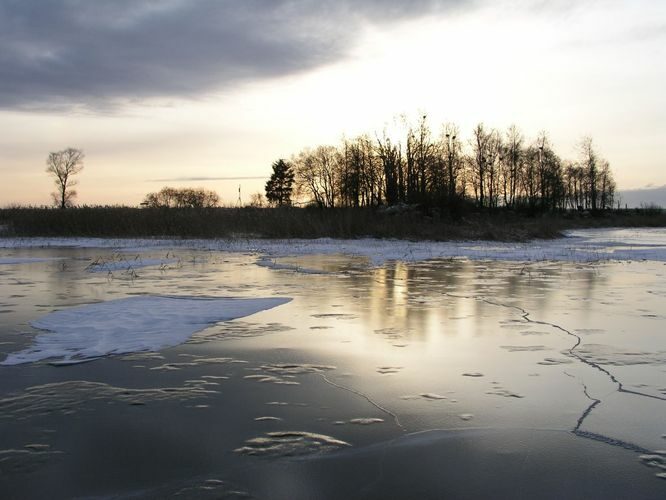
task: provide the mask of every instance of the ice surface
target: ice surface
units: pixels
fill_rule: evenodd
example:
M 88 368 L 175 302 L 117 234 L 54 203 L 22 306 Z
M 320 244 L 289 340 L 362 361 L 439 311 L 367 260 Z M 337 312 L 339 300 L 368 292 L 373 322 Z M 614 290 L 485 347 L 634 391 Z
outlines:
M 666 364 L 666 352 L 645 352 L 635 349 L 627 349 L 615 346 L 600 344 L 585 344 L 577 349 L 577 353 L 583 358 L 596 364 L 619 366 L 644 365 L 661 365 Z
M 385 422 L 383 421 L 385 420 L 381 418 L 363 417 L 361 418 L 354 418 L 348 421 L 351 422 L 349 423 L 360 425 L 368 425 Z
M 403 367 L 397 366 L 380 366 L 382 367 L 378 367 L 376 371 L 381 374 L 384 375 L 399 373 L 402 368 Z
M 253 380 L 264 383 L 274 383 L 280 385 L 300 385 L 300 382 L 293 380 L 297 375 L 301 375 L 313 373 L 322 373 L 329 370 L 334 370 L 335 366 L 294 363 L 295 364 L 267 364 L 251 370 L 259 372 L 268 372 L 271 374 L 263 373 L 258 373 L 244 376 L 243 378 L 247 380 Z
M 0 419 L 3 423 L 34 418 L 47 414 L 74 415 L 88 409 L 93 402 L 100 401 L 108 405 L 116 403 L 140 406 L 149 403 L 169 401 L 176 401 L 180 403 L 205 398 L 217 392 L 208 388 L 204 380 L 198 380 L 179 386 L 135 389 L 115 386 L 104 383 L 78 380 L 39 385 L 30 387 L 21 392 L 8 395 L 0 400 Z
M 33 327 L 50 332 L 36 335 L 32 346 L 22 351 L 10 354 L 1 364 L 12 365 L 50 359 L 64 361 L 79 360 L 114 354 L 120 354 L 143 351 L 154 351 L 180 344 L 188 340 L 192 334 L 212 324 L 246 316 L 281 305 L 292 300 L 287 298 L 266 298 L 248 299 L 226 298 L 196 298 L 169 296 L 137 296 L 75 307 L 54 312 L 32 322 Z
M 280 385 L 300 385 L 300 383 L 296 381 L 292 380 L 286 380 L 282 378 L 268 375 L 255 374 L 253 375 L 248 375 L 243 378 L 249 380 L 254 380 L 258 382 L 265 383 L 272 383 Z
M 17 474 L 25 475 L 36 471 L 51 459 L 61 457 L 64 452 L 58 451 L 45 450 L 29 448 L 30 444 L 23 449 L 8 449 L 0 450 L 0 462 L 3 475 Z
M 106 260 L 95 261 L 86 268 L 90 272 L 112 272 L 118 270 L 127 271 L 138 268 L 156 266 L 165 266 L 177 263 L 177 259 L 146 259 L 138 257 L 140 258 L 125 260 L 127 259 L 113 260 L 106 261 Z
M 305 274 L 326 274 L 325 272 L 317 270 L 289 264 L 279 263 L 268 257 L 262 257 L 255 262 L 258 266 L 270 268 L 276 270 L 288 270 L 297 272 Z
M 640 461 L 647 466 L 656 469 L 658 472 L 654 475 L 661 479 L 666 479 L 666 451 L 656 451 L 652 454 L 646 454 L 639 456 Z
M 139 486 L 152 487 L 167 458 L 174 464 L 165 476 L 180 477 L 180 463 L 193 463 L 193 486 L 220 471 L 259 498 L 279 496 L 271 483 L 265 495 L 255 487 L 260 477 L 285 485 L 283 470 L 309 463 L 322 475 L 301 474 L 288 477 L 300 486 L 307 481 L 313 488 L 284 498 L 315 498 L 320 491 L 329 491 L 327 498 L 352 498 L 359 491 L 378 498 L 394 492 L 394 483 L 382 490 L 377 478 L 404 478 L 403 497 L 445 497 L 437 488 L 442 474 L 449 475 L 452 491 L 468 497 L 476 484 L 509 485 L 507 492 L 562 493 L 559 498 L 572 498 L 570 492 L 551 489 L 565 484 L 589 497 L 623 473 L 631 488 L 646 478 L 663 488 L 658 450 L 663 449 L 664 353 L 664 262 L 609 262 L 590 264 L 550 262 L 491 262 L 462 258 L 407 264 L 397 261 L 372 269 L 373 258 L 355 257 L 317 277 L 296 272 L 302 268 L 330 270 L 324 264 L 348 259 L 340 255 L 300 256 L 286 242 L 261 242 L 244 255 L 176 250 L 185 264 L 143 275 L 131 284 L 82 270 L 96 256 L 113 254 L 110 250 L 26 250 L 10 256 L 66 255 L 72 265 L 9 266 L 2 269 L 5 289 L 3 351 L 23 349 L 27 341 L 24 325 L 50 311 L 104 297 L 123 297 L 127 294 L 277 296 L 298 297 L 286 309 L 204 328 L 177 349 L 135 353 L 70 369 L 6 367 L 5 393 L 0 396 L 0 423 L 7 427 L 5 449 L 36 451 L 25 447 L 45 443 L 65 453 L 27 481 L 11 476 L 12 486 L 27 483 L 55 484 L 51 477 L 75 477 L 81 463 L 91 462 L 89 449 L 105 449 L 85 483 L 102 483 L 107 472 L 119 478 L 133 455 L 132 469 L 145 464 L 153 470 Z M 412 446 L 392 447 L 396 435 L 442 428 L 456 432 Z M 381 248 L 415 248 L 404 260 L 414 259 L 430 248 L 455 248 L 451 244 L 417 243 L 367 240 Z M 59 497 L 100 496 L 107 491 L 81 487 L 74 491 L 56 489 Z M 255 266 L 259 250 L 272 250 L 270 260 L 289 267 L 268 269 Z M 336 449 L 310 432 L 355 445 Z M 501 250 L 512 245 L 461 243 L 455 245 Z M 47 384 L 71 376 L 93 385 Z M 632 240 L 607 239 L 616 249 L 630 250 Z M 140 253 L 141 259 L 168 255 L 167 249 Z M 123 436 L 128 436 L 112 456 L 106 451 Z M 286 462 L 274 458 L 303 454 L 306 459 Z M 97 432 L 100 426 L 119 429 L 117 436 Z M 302 251 L 319 252 L 321 241 L 314 241 Z M 424 462 L 440 464 L 419 477 Z M 457 430 L 469 427 L 490 430 L 484 434 Z M 318 448 L 337 452 L 318 459 Z M 243 479 L 235 473 L 247 464 L 249 472 Z M 266 435 L 265 431 L 295 430 L 300 432 Z M 115 322 L 124 326 L 126 314 L 117 314 Z M 54 429 L 52 435 L 33 431 L 42 427 Z M 262 473 L 274 464 L 280 475 Z M 633 493 L 626 498 L 662 498 Z M 121 496 L 124 490 L 117 486 L 107 492 Z M 362 424 L 379 416 L 385 423 Z M 354 483 L 348 491 L 332 485 Z M 644 240 L 642 250 L 659 242 Z M 365 458 L 342 470 L 356 456 Z M 573 237 L 552 244 L 571 244 Z M 39 390 L 23 385 L 46 384 Z M 32 461 L 40 456 L 21 454 Z M 562 445 L 560 456 L 551 452 Z
M 217 479 L 208 479 L 204 480 L 199 480 L 199 484 L 194 484 L 179 488 L 174 490 L 168 485 L 150 492 L 150 497 L 157 498 L 170 498 L 174 497 L 183 498 L 194 498 L 203 500 L 210 499 L 216 500 L 221 498 L 231 500 L 244 500 L 253 498 L 250 494 L 243 490 L 239 489 L 225 481 Z M 140 491 L 137 495 L 147 496 L 145 491 Z
M 259 498 L 320 499 L 402 498 L 406 499 L 475 498 L 509 499 L 524 498 L 581 500 L 590 499 L 664 499 L 664 482 L 652 477 L 654 469 L 641 466 L 630 452 L 581 439 L 566 431 L 531 429 L 471 429 L 460 431 L 439 430 L 408 434 L 378 445 L 346 447 L 333 454 L 308 456 L 306 460 L 295 460 L 287 464 L 264 460 L 245 475 L 253 485 L 252 494 Z M 303 483 L 311 487 L 304 492 Z
M 245 442 L 245 446 L 235 449 L 234 451 L 243 455 L 282 457 L 291 456 L 295 456 L 328 452 L 342 448 L 351 446 L 349 443 L 326 435 L 308 432 L 298 431 L 288 431 L 284 432 L 271 432 L 267 433 L 263 436 L 250 439 Z
M 226 357 L 198 357 L 192 357 L 190 361 L 180 362 L 174 362 L 166 363 L 150 368 L 150 370 L 157 371 L 174 371 L 199 366 L 214 365 L 238 363 L 247 363 L 247 361 Z M 125 355 L 122 359 L 128 359 Z
M 421 393 L 416 395 L 405 395 L 400 398 L 406 400 L 423 399 L 429 401 L 433 401 L 444 400 L 449 399 L 445 396 L 433 393 Z

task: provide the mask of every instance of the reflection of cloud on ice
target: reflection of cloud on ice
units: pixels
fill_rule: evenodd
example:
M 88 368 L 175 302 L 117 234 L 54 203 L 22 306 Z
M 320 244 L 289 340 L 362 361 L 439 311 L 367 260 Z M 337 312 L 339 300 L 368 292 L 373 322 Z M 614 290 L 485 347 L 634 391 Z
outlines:
M 32 322 L 33 327 L 50 332 L 36 335 L 31 347 L 19 352 L 10 354 L 1 364 L 12 365 L 50 359 L 73 362 L 93 359 L 101 356 L 142 351 L 153 351 L 183 343 L 193 334 L 215 323 L 239 318 L 281 305 L 292 300 L 287 298 L 264 298 L 256 299 L 138 296 L 70 308 L 54 312 Z

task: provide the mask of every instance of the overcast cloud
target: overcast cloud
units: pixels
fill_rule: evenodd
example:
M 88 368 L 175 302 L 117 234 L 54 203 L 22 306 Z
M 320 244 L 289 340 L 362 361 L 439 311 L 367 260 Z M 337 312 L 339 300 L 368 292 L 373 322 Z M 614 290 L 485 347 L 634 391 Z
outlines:
M 0 109 L 60 109 L 72 106 L 107 107 L 126 101 L 157 97 L 193 97 L 209 91 L 224 89 L 239 82 L 292 74 L 312 69 L 344 58 L 364 23 L 380 24 L 409 19 L 472 3 L 472 0 L 419 0 L 407 2 L 398 0 L 121 0 L 0 0 Z

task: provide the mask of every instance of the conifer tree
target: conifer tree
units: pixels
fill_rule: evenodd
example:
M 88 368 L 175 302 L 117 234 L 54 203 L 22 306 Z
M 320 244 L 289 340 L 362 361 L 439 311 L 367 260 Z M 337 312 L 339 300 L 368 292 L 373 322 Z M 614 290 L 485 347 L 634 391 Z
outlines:
M 291 165 L 282 159 L 278 159 L 272 166 L 273 171 L 270 178 L 267 182 L 265 187 L 266 195 L 266 199 L 272 204 L 279 206 L 291 205 L 291 197 L 295 175 Z

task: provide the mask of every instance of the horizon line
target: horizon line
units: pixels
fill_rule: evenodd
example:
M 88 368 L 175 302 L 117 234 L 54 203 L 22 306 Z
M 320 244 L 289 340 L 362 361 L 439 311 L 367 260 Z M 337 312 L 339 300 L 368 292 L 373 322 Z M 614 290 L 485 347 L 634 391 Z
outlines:
M 192 181 L 206 181 L 229 180 L 254 180 L 267 179 L 271 176 L 265 175 L 267 176 L 250 176 L 208 177 L 204 176 L 196 177 L 177 177 L 173 178 L 151 179 L 146 180 L 145 182 L 169 182 Z

